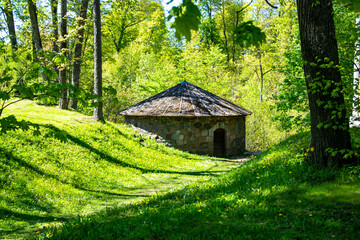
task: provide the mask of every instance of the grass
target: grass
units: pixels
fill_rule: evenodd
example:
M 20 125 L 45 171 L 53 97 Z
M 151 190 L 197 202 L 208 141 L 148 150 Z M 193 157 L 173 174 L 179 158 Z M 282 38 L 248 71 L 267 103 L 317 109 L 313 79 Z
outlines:
M 203 182 L 197 181 L 181 189 L 158 195 L 129 205 L 110 208 L 103 212 L 67 221 L 63 225 L 42 229 L 34 238 L 45 239 L 49 238 L 54 239 L 358 239 L 360 231 L 360 167 L 346 167 L 342 169 L 332 169 L 320 170 L 308 165 L 304 161 L 307 151 L 309 133 L 304 133 L 293 136 L 259 156 L 245 163 L 240 167 L 218 178 Z M 358 151 L 360 147 L 360 129 L 352 129 L 353 145 Z
M 219 176 L 230 169 L 239 165 L 234 162 L 189 154 L 157 144 L 153 139 L 143 139 L 131 128 L 124 125 L 108 123 L 104 124 L 95 122 L 90 118 L 75 112 L 60 110 L 54 107 L 47 107 L 39 106 L 30 101 L 24 101 L 5 109 L 5 115 L 13 114 L 19 119 L 29 121 L 40 126 L 40 134 L 35 134 L 31 131 L 22 131 L 10 132 L 0 135 L 0 238 L 26 238 L 40 234 L 45 226 L 54 226 L 79 216 L 84 217 L 90 214 L 105 211 L 108 207 L 121 206 L 131 203 L 135 203 L 167 191 L 180 188 L 190 182 L 203 182 L 215 176 Z

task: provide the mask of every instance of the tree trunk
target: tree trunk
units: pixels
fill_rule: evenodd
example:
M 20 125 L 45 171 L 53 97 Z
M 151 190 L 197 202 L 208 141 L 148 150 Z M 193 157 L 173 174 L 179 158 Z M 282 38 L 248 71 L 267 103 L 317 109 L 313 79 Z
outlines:
M 60 42 L 60 51 L 62 55 L 67 56 L 67 42 L 66 38 L 67 32 L 67 19 L 66 15 L 67 11 L 67 0 L 61 0 L 61 18 L 60 33 L 61 37 Z M 59 81 L 62 85 L 67 83 L 67 79 L 66 75 L 67 69 L 66 64 L 67 66 L 67 62 L 64 62 L 59 71 Z M 59 108 L 63 109 L 67 109 L 68 108 L 67 89 L 63 89 L 62 94 L 62 95 L 59 100 Z
M 261 103 L 263 99 L 262 95 L 263 89 L 263 83 L 264 75 L 262 66 L 261 55 L 260 49 L 258 49 L 258 56 L 259 62 L 260 78 L 260 103 Z
M 338 51 L 333 18 L 333 13 L 332 0 L 297 0 L 297 4 L 300 34 L 302 55 L 304 62 L 304 71 L 306 78 L 306 82 L 309 101 L 311 128 L 311 137 L 310 150 L 308 156 L 308 160 L 312 163 L 325 167 L 340 166 L 346 163 L 351 163 L 353 158 L 344 159 L 344 154 L 339 152 L 342 150 L 347 151 L 351 149 L 348 118 L 342 92 L 343 88 L 339 68 L 339 62 Z
M 102 59 L 101 36 L 101 21 L 100 4 L 100 0 L 94 0 L 93 4 L 94 18 L 94 93 L 98 96 L 98 100 L 94 100 L 97 104 L 97 105 L 94 109 L 94 117 L 96 121 L 104 121 L 103 113 L 102 94 Z
M 28 7 L 30 18 L 32 30 L 32 35 L 33 41 L 35 48 L 36 54 L 37 52 L 38 61 L 40 58 L 43 62 L 39 61 L 44 67 L 46 67 L 45 60 L 43 56 L 42 49 L 43 51 L 41 40 L 38 24 L 37 11 L 37 9 L 34 1 L 32 0 L 28 0 Z M 50 83 L 50 80 L 48 76 L 42 71 L 40 72 L 41 76 L 45 82 Z
M 58 18 L 57 14 L 58 6 L 58 0 L 51 0 L 51 4 L 52 22 L 52 32 L 53 50 L 54 56 L 58 55 L 59 51 L 58 40 Z M 54 69 L 58 76 L 59 74 L 59 72 L 57 64 L 56 66 L 55 64 Z
M 77 89 L 79 88 L 79 82 L 81 69 L 81 65 L 82 47 L 84 39 L 84 33 L 85 21 L 87 17 L 87 12 L 89 0 L 82 0 L 81 2 L 81 6 L 78 23 L 77 25 L 78 31 L 75 48 L 74 55 L 74 61 L 73 65 L 72 72 L 71 84 Z M 77 109 L 77 103 L 78 103 L 77 99 L 72 98 L 71 101 L 71 108 L 76 109 Z
M 6 22 L 8 27 L 9 36 L 13 52 L 14 51 L 16 51 L 18 47 L 17 44 L 16 30 L 15 29 L 14 19 L 11 0 L 6 0 L 5 3 L 4 9 L 3 10 L 5 14 L 6 18 Z

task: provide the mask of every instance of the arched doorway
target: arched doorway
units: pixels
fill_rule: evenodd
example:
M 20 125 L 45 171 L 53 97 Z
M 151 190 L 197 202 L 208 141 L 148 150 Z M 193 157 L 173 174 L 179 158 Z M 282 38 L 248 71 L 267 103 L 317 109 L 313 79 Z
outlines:
M 220 128 L 214 131 L 213 152 L 216 157 L 224 157 L 226 154 L 226 132 L 224 129 Z

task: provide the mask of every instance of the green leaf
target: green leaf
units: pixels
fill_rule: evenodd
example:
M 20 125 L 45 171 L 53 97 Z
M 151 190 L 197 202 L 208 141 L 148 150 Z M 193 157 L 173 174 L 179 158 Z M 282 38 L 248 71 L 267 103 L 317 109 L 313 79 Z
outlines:
M 104 92 L 105 92 L 111 95 L 116 95 L 117 92 L 115 88 L 111 86 L 107 86 L 109 87 L 103 87 Z
M 252 46 L 258 47 L 263 43 L 266 41 L 266 36 L 264 32 L 258 27 L 256 27 L 253 23 L 253 21 L 248 21 L 240 24 L 235 30 L 236 38 L 236 42 L 243 48 L 248 48 Z
M 8 93 L 4 91 L 0 91 L 0 98 L 2 101 L 7 100 L 11 99 L 10 98 L 9 94 Z
M 182 4 L 181 5 L 177 7 L 173 7 L 170 12 L 168 19 L 169 21 L 172 17 L 176 18 L 170 27 L 176 29 L 175 36 L 179 41 L 184 36 L 189 42 L 191 39 L 191 30 L 197 31 L 199 29 L 201 13 L 198 7 L 190 0 L 183 0 Z

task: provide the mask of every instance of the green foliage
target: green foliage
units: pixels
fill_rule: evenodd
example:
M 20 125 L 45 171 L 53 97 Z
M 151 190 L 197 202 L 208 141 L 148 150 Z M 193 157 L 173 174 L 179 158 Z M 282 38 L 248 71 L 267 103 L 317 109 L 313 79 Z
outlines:
M 344 94 L 346 106 L 348 113 L 351 114 L 353 108 L 354 82 L 354 61 L 357 47 L 356 42 L 358 38 L 360 29 L 358 25 L 355 24 L 356 20 L 356 14 L 344 6 L 337 3 L 334 7 L 335 15 L 334 13 L 334 18 L 336 30 L 336 34 L 339 48 L 340 68 L 341 73 L 342 77 L 342 82 L 343 86 L 341 90 Z
M 228 99 L 231 97 L 230 92 L 231 76 L 227 67 L 226 56 L 218 46 L 214 45 L 210 45 L 206 48 L 197 48 L 201 44 L 199 34 L 194 34 L 193 39 L 185 45 L 185 49 L 181 53 L 177 62 L 178 67 L 176 73 L 178 76 L 180 81 L 186 80 L 219 96 Z
M 105 20 L 104 25 L 104 37 L 106 41 L 105 44 L 114 45 L 115 48 L 117 52 L 124 48 L 137 39 L 145 37 L 145 33 L 141 30 L 141 26 L 146 25 L 149 31 L 151 31 L 150 35 L 156 38 L 164 34 L 162 31 L 165 27 L 160 25 L 162 25 L 161 19 L 164 19 L 164 16 L 161 16 L 161 4 L 155 1 L 131 0 L 124 1 L 112 1 L 109 9 L 104 16 Z M 153 45 L 156 45 L 153 40 L 162 42 L 160 38 L 156 39 L 151 39 Z M 150 22 L 155 22 L 155 25 Z
M 356 0 L 336 0 L 336 2 L 341 4 L 348 8 L 352 11 L 357 12 L 360 10 L 360 2 Z
M 296 41 L 293 46 L 293 52 L 285 53 L 285 61 L 280 67 L 280 71 L 284 74 L 285 78 L 279 87 L 279 92 L 273 96 L 277 101 L 275 106 L 278 111 L 278 114 L 274 116 L 274 120 L 279 121 L 283 130 L 289 131 L 295 129 L 299 131 L 303 130 L 309 127 L 310 123 L 310 119 L 306 86 L 302 67 L 301 51 L 299 41 Z
M 171 28 L 172 28 L 176 29 L 175 36 L 178 40 L 181 40 L 184 35 L 189 42 L 191 39 L 191 30 L 197 31 L 199 29 L 201 13 L 197 5 L 194 4 L 192 0 L 183 0 L 181 4 L 178 6 L 171 9 L 168 19 L 169 20 L 174 17 L 175 18 L 173 23 L 171 24 Z
M 253 23 L 253 21 L 248 21 L 240 24 L 239 25 L 235 30 L 236 38 L 236 42 L 243 48 L 248 48 L 252 46 L 256 47 L 258 48 L 261 44 L 265 42 L 266 38 L 266 36 L 264 32 L 258 27 L 256 27 Z
M 171 191 L 131 205 L 116 207 L 103 212 L 86 217 L 82 217 L 66 222 L 61 226 L 45 229 L 41 232 L 42 236 L 33 237 L 39 239 L 47 238 L 56 239 L 89 239 L 100 238 L 111 239 L 115 238 L 128 239 L 186 239 L 190 238 L 205 239 L 324 239 L 332 238 L 347 239 L 356 239 L 360 225 L 359 194 L 360 185 L 357 178 L 352 177 L 359 171 L 352 167 L 341 169 L 326 169 L 319 170 L 305 163 L 306 149 L 309 143 L 309 133 L 303 133 L 291 137 L 227 174 L 207 182 L 195 182 L 182 189 Z M 346 173 L 353 173 L 349 177 Z

